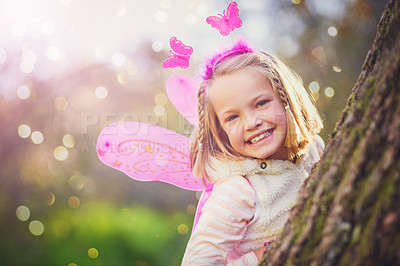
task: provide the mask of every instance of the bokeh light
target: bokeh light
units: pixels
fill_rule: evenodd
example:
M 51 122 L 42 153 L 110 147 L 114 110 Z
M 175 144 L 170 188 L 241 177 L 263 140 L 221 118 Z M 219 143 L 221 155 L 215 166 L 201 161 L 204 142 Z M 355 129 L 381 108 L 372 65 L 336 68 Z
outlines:
M 21 72 L 26 73 L 24 74 L 28 74 L 32 72 L 33 72 L 34 68 L 34 65 L 33 64 L 21 62 L 20 67 Z
M 18 128 L 18 135 L 22 138 L 27 138 L 29 137 L 31 133 L 31 129 L 28 125 L 24 124 L 21 124 Z
M 21 99 L 25 99 L 29 98 L 29 97 L 31 93 L 31 91 L 29 87 L 25 85 L 22 85 L 18 87 L 17 92 L 17 96 Z
M 125 62 L 126 58 L 125 55 L 119 52 L 118 53 L 114 53 L 111 58 L 111 62 L 116 66 L 122 66 Z
M 125 16 L 127 12 L 127 10 L 126 6 L 121 6 L 117 9 L 116 14 L 116 16 L 119 18 L 121 18 Z
M 27 221 L 29 219 L 30 215 L 30 211 L 28 207 L 24 205 L 20 205 L 22 206 L 17 207 L 16 211 L 16 215 L 19 220 L 22 221 Z
M 48 59 L 52 60 L 53 61 L 58 61 L 56 60 L 60 59 L 60 50 L 56 47 L 52 46 L 47 49 L 47 55 Z
M 42 235 L 44 231 L 44 226 L 41 221 L 36 220 L 29 222 L 29 230 L 33 235 L 38 236 Z
M 71 208 L 75 208 L 74 209 L 79 207 L 80 205 L 80 199 L 76 196 L 72 196 L 68 198 L 68 204 Z
M 75 139 L 72 135 L 68 134 L 67 134 L 63 136 L 63 145 L 68 148 L 73 148 L 75 145 Z
M 161 0 L 160 3 L 160 7 L 164 9 L 169 9 L 171 6 L 171 1 L 169 0 Z
M 155 13 L 155 18 L 157 22 L 161 23 L 165 23 L 167 21 L 168 17 L 167 13 L 163 10 L 160 10 Z
M 155 97 L 155 103 L 158 105 L 165 105 L 167 103 L 168 99 L 167 95 L 164 93 L 158 93 Z
M 95 56 L 99 58 L 103 58 L 106 57 L 106 53 L 107 55 L 105 47 L 102 45 L 97 45 L 94 50 L 94 52 Z
M 46 205 L 50 206 L 54 204 L 55 200 L 55 196 L 54 193 L 50 192 L 47 192 L 45 197 L 45 201 Z
M 187 234 L 189 230 L 187 225 L 185 224 L 181 224 L 179 225 L 177 230 L 179 234 L 183 235 Z
M 155 41 L 152 43 L 152 47 L 153 51 L 158 52 L 162 51 L 163 49 L 163 45 L 161 41 Z
M 331 36 L 336 36 L 337 34 L 337 29 L 334 27 L 332 26 L 328 28 L 328 34 Z
M 100 86 L 95 89 L 95 94 L 97 98 L 102 99 L 106 98 L 108 94 L 108 92 L 107 88 L 103 87 L 104 86 Z
M 186 208 L 186 212 L 189 214 L 194 214 L 196 210 L 196 208 L 193 204 L 189 204 Z
M 58 161 L 63 161 L 67 159 L 68 157 L 68 150 L 63 146 L 57 146 L 54 150 L 53 154 L 55 159 L 60 160 Z
M 123 73 L 118 73 L 117 78 L 118 82 L 122 85 L 125 85 L 127 83 L 127 79 L 125 74 Z
M 31 139 L 34 144 L 41 144 L 43 142 L 44 138 L 43 134 L 39 131 L 33 131 L 31 135 Z
M 320 87 L 319 83 L 316 81 L 312 81 L 309 85 L 310 90 L 315 93 L 319 91 Z
M 326 97 L 330 98 L 334 96 L 334 89 L 332 87 L 329 87 L 325 88 L 325 93 Z
M 82 179 L 79 175 L 74 175 L 70 177 L 69 182 L 70 186 L 75 189 L 77 190 L 81 190 L 84 186 L 84 183 Z
M 99 253 L 97 249 L 95 248 L 90 248 L 88 251 L 88 256 L 93 259 L 97 258 L 99 255 Z
M 159 116 L 161 116 L 165 114 L 165 107 L 161 105 L 156 105 L 154 108 L 154 113 Z
M 332 68 L 335 72 L 339 73 L 343 70 L 338 66 L 333 66 Z
M 54 101 L 54 105 L 56 109 L 61 111 L 66 109 L 68 105 L 68 101 L 67 100 L 65 97 L 57 97 Z
M 20 69 L 22 72 L 27 74 L 32 72 L 34 69 L 34 65 L 37 59 L 37 57 L 36 53 L 31 50 L 24 50 L 21 58 Z

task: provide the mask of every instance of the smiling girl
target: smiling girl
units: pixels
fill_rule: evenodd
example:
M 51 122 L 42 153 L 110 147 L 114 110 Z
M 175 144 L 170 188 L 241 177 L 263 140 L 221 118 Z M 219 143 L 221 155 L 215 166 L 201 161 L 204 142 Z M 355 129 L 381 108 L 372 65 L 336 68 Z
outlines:
M 240 40 L 236 45 L 208 59 L 203 76 L 203 81 L 198 93 L 199 103 L 199 127 L 194 136 L 191 157 L 194 175 L 214 184 L 212 194 L 203 207 L 202 214 L 188 244 L 182 265 L 257 265 L 264 252 L 276 239 L 288 218 L 291 207 L 295 204 L 299 189 L 308 175 L 314 163 L 318 161 L 324 146 L 322 139 L 317 135 L 322 127 L 322 122 L 312 100 L 297 75 L 277 58 L 264 52 L 255 51 Z

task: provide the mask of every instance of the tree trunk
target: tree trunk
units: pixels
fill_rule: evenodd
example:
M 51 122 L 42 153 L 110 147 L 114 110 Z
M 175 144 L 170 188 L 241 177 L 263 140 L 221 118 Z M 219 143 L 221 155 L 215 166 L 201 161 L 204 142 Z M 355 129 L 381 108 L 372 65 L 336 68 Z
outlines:
M 297 205 L 292 211 L 291 216 L 276 244 L 268 251 L 261 265 L 400 265 L 400 108 L 400 1 L 394 0 L 389 2 L 384 11 L 372 47 L 367 56 L 358 80 L 349 98 L 341 118 L 328 141 L 327 146 L 320 162 L 316 164 L 307 182 L 301 192 Z

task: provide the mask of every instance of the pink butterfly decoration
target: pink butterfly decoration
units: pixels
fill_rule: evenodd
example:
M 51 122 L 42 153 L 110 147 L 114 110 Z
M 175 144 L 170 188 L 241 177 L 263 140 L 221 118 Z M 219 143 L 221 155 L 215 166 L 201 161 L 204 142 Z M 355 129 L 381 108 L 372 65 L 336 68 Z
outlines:
M 202 208 L 212 192 L 213 184 L 207 182 L 204 186 L 202 179 L 195 179 L 192 174 L 189 154 L 190 144 L 190 140 L 186 137 L 169 130 L 153 125 L 137 122 L 117 122 L 109 125 L 101 131 L 97 143 L 97 152 L 98 156 L 103 163 L 113 168 L 126 174 L 133 179 L 141 181 L 162 181 L 182 188 L 187 190 L 198 191 L 203 191 L 197 207 L 193 228 L 194 229 L 202 212 Z M 196 114 L 197 104 L 192 104 L 197 91 L 197 85 L 189 76 L 181 75 L 174 75 L 167 81 L 167 91 L 172 102 L 182 114 Z M 181 100 L 182 95 L 187 95 L 187 100 Z M 189 122 L 194 122 L 194 120 L 189 120 Z
M 218 14 L 218 16 L 211 16 L 207 17 L 206 22 L 219 31 L 221 35 L 225 36 L 229 35 L 230 32 L 237 28 L 240 28 L 242 24 L 242 21 L 239 16 L 239 10 L 237 6 L 238 6 L 236 2 L 231 2 L 228 7 L 225 14 L 225 10 L 224 9 L 223 14 Z
M 162 64 L 163 68 L 173 68 L 177 67 L 186 68 L 189 66 L 189 62 L 191 54 L 193 53 L 193 49 L 191 46 L 185 45 L 179 40 L 178 41 L 176 37 L 171 37 L 170 41 L 170 45 L 172 49 L 171 51 L 170 49 L 171 54 Z

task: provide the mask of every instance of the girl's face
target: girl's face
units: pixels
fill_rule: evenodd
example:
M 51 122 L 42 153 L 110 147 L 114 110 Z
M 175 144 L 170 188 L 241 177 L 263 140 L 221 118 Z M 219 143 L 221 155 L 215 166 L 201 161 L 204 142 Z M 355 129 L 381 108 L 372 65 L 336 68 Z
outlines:
M 288 160 L 288 151 L 284 144 L 286 136 L 286 120 L 285 111 L 279 98 L 273 91 L 270 81 L 257 70 L 250 68 L 245 68 L 235 72 L 215 78 L 210 87 L 209 94 L 211 98 L 211 102 L 221 125 L 228 137 L 231 145 L 236 151 L 244 156 L 262 159 L 277 159 Z

